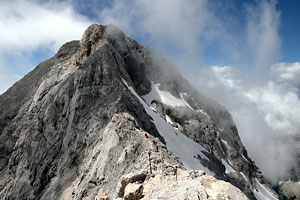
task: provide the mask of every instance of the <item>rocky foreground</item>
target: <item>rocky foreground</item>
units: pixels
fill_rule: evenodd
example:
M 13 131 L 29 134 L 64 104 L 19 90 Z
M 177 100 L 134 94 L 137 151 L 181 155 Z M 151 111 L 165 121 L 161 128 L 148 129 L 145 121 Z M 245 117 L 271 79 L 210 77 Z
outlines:
M 204 171 L 187 171 L 179 169 L 176 174 L 171 170 L 170 170 L 169 174 L 163 175 L 159 174 L 154 177 L 144 181 L 144 183 L 129 183 L 125 188 L 124 199 L 137 199 L 141 198 L 146 200 L 159 199 L 167 199 L 171 200 L 178 199 L 183 199 L 196 200 L 200 199 L 207 200 L 212 199 L 216 200 L 227 199 L 225 200 L 234 199 L 238 199 L 243 200 L 247 198 L 241 191 L 229 183 L 224 181 L 217 180 L 217 179 L 211 176 L 204 175 Z

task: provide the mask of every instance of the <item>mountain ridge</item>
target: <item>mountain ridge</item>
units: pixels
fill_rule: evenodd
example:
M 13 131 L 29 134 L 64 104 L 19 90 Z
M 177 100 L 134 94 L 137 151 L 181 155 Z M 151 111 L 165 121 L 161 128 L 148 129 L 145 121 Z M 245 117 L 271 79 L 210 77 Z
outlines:
M 148 168 L 146 151 L 138 142 L 145 144 L 144 138 L 134 132 L 135 138 L 129 135 L 132 131 L 141 132 L 159 140 L 163 149 L 169 149 L 162 153 L 170 163 L 184 167 L 178 158 L 183 158 L 180 149 L 175 153 L 168 150 L 175 147 L 169 144 L 175 138 L 187 136 L 188 145 L 192 144 L 201 146 L 189 161 L 198 161 L 204 169 L 212 172 L 219 179 L 229 182 L 239 188 L 251 199 L 258 198 L 257 180 L 264 183 L 263 176 L 250 158 L 241 142 L 236 128 L 229 113 L 217 103 L 198 100 L 203 99 L 180 74 L 175 71 L 165 59 L 150 49 L 127 37 L 121 30 L 114 26 L 91 25 L 85 32 L 81 40 L 69 42 L 62 46 L 54 57 L 42 63 L 6 92 L 0 96 L 0 118 L 0 148 L 2 152 L 0 174 L 2 178 L 0 185 L 1 199 L 17 198 L 22 199 L 61 199 L 68 190 L 67 197 L 74 199 L 89 199 L 96 194 L 99 187 L 103 187 L 110 195 L 115 197 L 115 184 L 125 174 L 136 172 Z M 181 102 L 178 106 L 168 105 L 170 97 Z M 146 96 L 155 90 L 159 97 L 145 100 Z M 94 186 L 88 186 L 97 176 Z M 132 166 L 129 162 L 140 163 Z M 111 123 L 115 124 L 107 129 Z M 12 190 L 18 191 L 15 195 Z M 123 123 L 129 125 L 119 126 Z M 173 135 L 168 137 L 171 131 Z

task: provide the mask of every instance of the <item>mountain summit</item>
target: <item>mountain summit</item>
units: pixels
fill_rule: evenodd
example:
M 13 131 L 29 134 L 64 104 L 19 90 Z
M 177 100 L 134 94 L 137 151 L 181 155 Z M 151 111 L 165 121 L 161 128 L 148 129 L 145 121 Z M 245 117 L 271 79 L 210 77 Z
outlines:
M 112 25 L 105 26 L 93 24 L 87 29 L 80 41 L 72 41 L 63 45 L 54 57 L 40 64 L 31 72 L 0 96 L 0 199 L 142 199 L 277 199 L 277 195 L 266 185 L 261 173 L 252 160 L 248 157 L 247 152 L 241 141 L 236 127 L 229 113 L 220 105 L 198 93 L 176 70 L 172 65 L 159 54 L 129 38 L 119 29 Z

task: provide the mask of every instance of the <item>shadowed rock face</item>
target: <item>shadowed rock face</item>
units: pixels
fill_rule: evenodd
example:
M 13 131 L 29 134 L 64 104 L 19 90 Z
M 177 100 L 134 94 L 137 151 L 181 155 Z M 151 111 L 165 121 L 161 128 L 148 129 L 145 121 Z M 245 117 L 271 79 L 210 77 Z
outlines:
M 149 140 L 159 138 L 159 152 L 152 155 L 157 158 L 152 169 L 159 174 L 161 163 L 166 163 L 183 168 L 181 162 L 166 148 L 164 139 L 160 134 L 152 120 L 137 97 L 129 91 L 124 81 L 133 87 L 139 95 L 148 95 L 153 89 L 153 84 L 159 83 L 161 91 L 169 91 L 175 98 L 183 98 L 190 107 L 178 107 L 165 104 L 156 99 L 157 111 L 163 119 L 168 116 L 181 127 L 181 132 L 204 147 L 209 160 L 198 159 L 201 163 L 216 174 L 216 178 L 228 181 L 242 190 L 250 199 L 254 199 L 252 178 L 256 177 L 263 183 L 263 178 L 255 165 L 248 156 L 229 113 L 219 105 L 199 95 L 179 73 L 161 56 L 124 35 L 122 31 L 113 26 L 92 25 L 85 32 L 81 40 L 67 43 L 61 47 L 55 56 L 39 65 L 0 97 L 0 199 L 94 199 L 101 187 L 111 197 L 118 197 L 118 183 L 124 174 L 137 173 L 148 168 L 148 151 L 154 148 Z M 226 174 L 222 159 L 229 163 L 235 171 Z M 145 134 L 149 135 L 150 139 L 145 139 Z

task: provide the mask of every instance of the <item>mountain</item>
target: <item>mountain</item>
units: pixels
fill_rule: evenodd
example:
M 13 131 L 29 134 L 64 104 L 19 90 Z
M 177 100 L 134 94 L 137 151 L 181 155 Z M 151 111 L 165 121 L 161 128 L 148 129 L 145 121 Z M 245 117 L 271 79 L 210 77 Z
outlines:
M 129 38 L 119 29 L 112 25 L 105 26 L 93 24 L 86 30 L 81 40 L 68 42 L 61 47 L 53 58 L 41 63 L 31 72 L 0 96 L 0 199 L 80 199 L 111 198 L 138 199 L 144 196 L 144 200 L 160 197 L 164 199 L 181 199 L 186 194 L 188 199 L 199 198 L 220 199 L 277 199 L 276 194 L 270 189 L 256 165 L 248 156 L 229 112 L 212 100 L 201 95 L 181 75 L 174 66 L 157 53 Z M 190 187 L 192 192 L 186 192 Z

